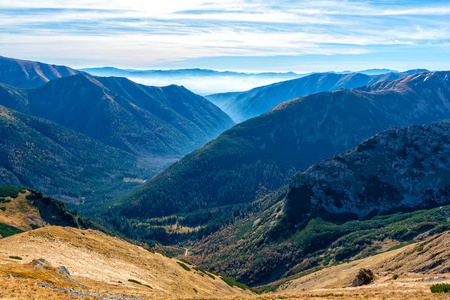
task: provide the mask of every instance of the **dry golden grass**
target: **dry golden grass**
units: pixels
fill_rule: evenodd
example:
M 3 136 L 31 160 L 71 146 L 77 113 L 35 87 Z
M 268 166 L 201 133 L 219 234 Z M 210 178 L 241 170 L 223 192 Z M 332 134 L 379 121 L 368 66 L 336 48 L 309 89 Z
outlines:
M 64 291 L 61 291 L 35 286 L 32 280 L 14 279 L 6 279 L 3 275 L 0 279 L 0 299 L 5 300 L 34 299 L 38 300 L 59 299 L 75 299 L 70 294 Z M 90 299 L 94 299 L 91 296 Z
M 37 286 L 35 282 L 46 283 L 55 286 L 81 290 L 80 286 L 73 283 L 57 272 L 56 267 L 62 265 L 68 268 L 75 281 L 93 291 L 108 295 L 113 294 L 138 297 L 144 299 L 309 299 L 450 299 L 449 294 L 431 294 L 429 287 L 438 281 L 422 282 L 423 278 L 445 277 L 450 278 L 450 273 L 436 274 L 436 270 L 446 270 L 450 262 L 450 232 L 429 239 L 424 242 L 374 256 L 327 268 L 287 283 L 276 292 L 262 295 L 255 295 L 237 288 L 231 288 L 218 277 L 214 279 L 194 270 L 187 271 L 177 264 L 177 259 L 170 259 L 158 253 L 154 254 L 142 248 L 119 239 L 94 230 L 83 230 L 67 227 L 48 226 L 39 229 L 2 239 L 0 243 L 0 299 L 79 299 L 79 297 L 63 291 Z M 376 275 L 375 283 L 362 287 L 347 287 L 360 268 L 370 268 Z M 35 268 L 36 263 L 31 260 L 39 258 L 47 259 L 53 266 L 45 266 L 45 270 Z M 436 259 L 443 261 L 442 266 L 418 273 L 413 270 L 431 265 Z M 151 287 L 129 282 L 128 279 L 133 279 Z M 101 299 L 97 297 L 83 296 L 82 299 Z M 8 256 L 20 256 L 23 260 L 12 259 Z M 392 274 L 399 274 L 398 280 L 393 280 Z M 7 274 L 12 274 L 15 279 L 8 279 Z M 417 251 L 418 247 L 423 247 L 422 251 Z
M 292 281 L 280 287 L 277 296 L 298 298 L 304 297 L 313 299 L 322 297 L 348 299 L 450 299 L 450 295 L 440 294 L 432 294 L 429 287 L 436 283 L 450 283 L 450 231 L 440 235 L 432 237 L 423 242 L 363 259 L 327 268 Z M 349 287 L 354 277 L 361 268 L 366 268 L 372 270 L 376 276 L 373 284 L 360 287 Z M 446 278 L 446 280 L 423 282 L 423 279 L 439 278 Z M 392 279 L 394 274 L 400 275 L 397 280 Z M 421 252 L 416 250 L 423 246 Z M 436 266 L 437 261 L 442 263 Z M 431 266 L 435 267 L 426 269 Z
M 93 290 L 106 294 L 120 294 L 145 298 L 194 297 L 198 296 L 210 298 L 215 297 L 222 298 L 249 293 L 235 287 L 231 288 L 218 277 L 214 279 L 194 270 L 186 271 L 178 264 L 176 259 L 170 259 L 158 253 L 154 254 L 142 248 L 119 239 L 93 230 L 83 230 L 67 227 L 49 226 L 3 239 L 0 244 L 0 273 L 3 278 L 13 273 L 23 278 L 37 282 L 46 282 L 50 279 L 39 273 L 27 272 L 22 271 L 33 259 L 42 258 L 48 261 L 55 267 L 62 265 L 67 267 L 75 281 Z M 22 257 L 24 261 L 14 261 L 8 257 L 12 255 Z M 127 281 L 133 279 L 153 288 Z M 61 286 L 57 281 L 52 280 L 52 285 Z
M 33 224 L 44 227 L 45 223 L 40 214 L 37 208 L 31 206 L 27 203 L 26 196 L 30 194 L 28 190 L 24 193 L 20 193 L 17 198 L 5 197 L 12 202 L 4 203 L 0 204 L 7 209 L 4 211 L 0 211 L 0 223 L 11 225 L 21 229 L 27 231 L 32 229 L 31 224 Z

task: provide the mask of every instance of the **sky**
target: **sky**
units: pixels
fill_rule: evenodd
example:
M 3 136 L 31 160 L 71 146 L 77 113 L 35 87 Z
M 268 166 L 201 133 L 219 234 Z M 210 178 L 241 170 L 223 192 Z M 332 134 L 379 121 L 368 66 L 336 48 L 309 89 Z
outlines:
M 450 1 L 435 0 L 361 1 L 331 0 L 206 0 L 91 0 L 0 0 L 0 55 L 49 63 L 67 65 L 75 68 L 109 66 L 122 68 L 153 69 L 203 68 L 207 69 L 258 72 L 268 71 L 281 72 L 293 71 L 299 73 L 387 68 L 397 70 L 424 68 L 431 70 L 450 70 Z

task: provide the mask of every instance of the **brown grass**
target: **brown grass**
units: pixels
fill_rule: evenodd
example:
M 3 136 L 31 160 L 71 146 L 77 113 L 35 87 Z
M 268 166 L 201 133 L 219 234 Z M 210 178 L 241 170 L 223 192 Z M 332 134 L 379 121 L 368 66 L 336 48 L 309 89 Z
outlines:
M 108 294 L 121 294 L 149 298 L 192 297 L 196 296 L 225 298 L 235 295 L 244 295 L 248 292 L 236 288 L 232 288 L 220 280 L 214 280 L 207 276 L 202 276 L 193 271 L 188 272 L 178 265 L 176 259 L 169 259 L 157 253 L 153 254 L 142 248 L 119 239 L 93 230 L 82 230 L 66 227 L 47 226 L 39 229 L 2 239 L 0 245 L 0 274 L 6 278 L 6 274 L 14 272 L 18 277 L 37 282 L 52 282 L 52 285 L 61 286 L 58 282 L 28 267 L 32 259 L 41 258 L 46 259 L 55 267 L 62 265 L 68 268 L 75 281 L 93 290 Z M 153 288 L 131 283 L 127 279 L 134 279 Z M 21 256 L 23 261 L 14 261 L 8 258 L 11 255 Z M 195 294 L 194 288 L 199 291 L 199 295 Z
M 56 267 L 62 265 L 67 267 L 75 281 L 87 287 L 91 291 L 98 291 L 105 295 L 117 294 L 139 297 L 145 299 L 298 299 L 450 299 L 449 294 L 431 294 L 429 287 L 438 281 L 422 282 L 423 278 L 445 277 L 450 278 L 450 273 L 436 274 L 436 270 L 445 270 L 449 263 L 448 259 L 439 267 L 422 272 L 412 272 L 415 269 L 430 265 L 434 260 L 448 258 L 450 253 L 450 232 L 431 238 L 424 242 L 374 256 L 327 268 L 295 280 L 283 286 L 275 293 L 260 295 L 253 295 L 238 288 L 231 288 L 221 280 L 216 280 L 193 271 L 186 271 L 177 264 L 178 260 L 166 258 L 158 253 L 154 254 L 142 248 L 119 239 L 93 230 L 82 230 L 66 227 L 49 226 L 0 240 L 0 299 L 78 299 L 66 292 L 34 285 L 35 281 L 62 287 L 81 289 L 56 271 Z M 360 268 L 370 268 L 376 275 L 375 283 L 366 286 L 353 288 L 347 287 Z M 34 258 L 43 258 L 50 262 L 53 266 L 46 266 L 44 270 L 35 267 Z M 152 288 L 129 282 L 128 279 L 134 279 Z M 8 256 L 21 256 L 22 261 L 12 259 Z M 391 278 L 393 274 L 401 275 L 396 281 Z M 6 274 L 12 274 L 15 278 L 9 280 Z M 419 253 L 416 247 L 424 247 Z M 450 279 L 438 282 L 450 283 Z M 82 297 L 86 299 L 95 299 L 95 297 Z
M 446 233 L 432 237 L 423 242 L 380 254 L 374 256 L 327 268 L 292 281 L 281 287 L 276 294 L 285 297 L 302 296 L 316 298 L 325 297 L 349 299 L 363 299 L 367 298 L 382 299 L 450 299 L 450 295 L 442 295 L 432 294 L 429 287 L 435 283 L 450 283 L 450 241 L 450 231 Z M 348 287 L 360 268 L 366 268 L 372 270 L 376 276 L 374 283 L 363 287 L 352 288 Z M 443 281 L 422 282 L 423 279 L 438 278 L 448 278 Z M 394 273 L 399 275 L 398 280 L 393 280 Z M 423 247 L 422 251 L 418 252 L 417 247 Z M 441 261 L 440 266 L 435 263 Z
M 27 203 L 26 196 L 30 194 L 28 190 L 24 193 L 19 193 L 19 196 L 16 198 L 7 197 L 5 198 L 11 200 L 11 202 L 0 204 L 7 209 L 0 212 L 0 222 L 6 224 L 19 228 L 23 230 L 27 231 L 32 229 L 31 224 L 35 224 L 44 227 L 45 223 L 41 217 L 39 212 L 37 208 L 31 206 Z

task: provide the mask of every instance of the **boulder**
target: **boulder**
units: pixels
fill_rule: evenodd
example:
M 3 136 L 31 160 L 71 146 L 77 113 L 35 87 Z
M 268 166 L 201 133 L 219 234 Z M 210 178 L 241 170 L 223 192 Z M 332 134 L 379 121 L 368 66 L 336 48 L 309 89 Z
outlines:
M 351 287 L 356 287 L 369 284 L 374 280 L 374 275 L 372 271 L 370 271 L 372 270 L 361 268 L 353 280 Z

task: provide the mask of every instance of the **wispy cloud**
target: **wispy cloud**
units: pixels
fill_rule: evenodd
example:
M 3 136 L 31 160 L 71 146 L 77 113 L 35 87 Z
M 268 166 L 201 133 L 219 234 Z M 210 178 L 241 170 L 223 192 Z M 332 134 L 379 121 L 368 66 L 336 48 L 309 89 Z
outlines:
M 196 0 L 185 1 L 173 0 L 158 1 L 134 0 L 123 1 L 113 0 L 87 0 L 67 1 L 45 0 L 40 1 L 18 0 L 0 4 L 0 46 L 5 55 L 19 55 L 23 57 L 49 57 L 84 62 L 89 65 L 93 63 L 135 67 L 146 67 L 164 63 L 209 57 L 241 56 L 256 57 L 322 55 L 358 55 L 390 50 L 392 46 L 434 46 L 443 51 L 441 46 L 450 42 L 450 3 L 446 1 L 398 1 L 394 4 L 390 1 L 348 1 L 344 0 L 310 1 L 214 0 L 210 1 Z

